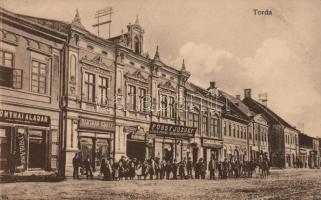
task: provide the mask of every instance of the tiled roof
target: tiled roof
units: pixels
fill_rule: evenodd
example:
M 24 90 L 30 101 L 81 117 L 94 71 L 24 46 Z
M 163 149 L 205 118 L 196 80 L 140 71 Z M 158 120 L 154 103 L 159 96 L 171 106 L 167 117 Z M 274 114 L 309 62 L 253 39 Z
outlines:
M 252 111 L 258 114 L 264 114 L 271 123 L 276 124 L 280 124 L 286 127 L 293 129 L 295 129 L 293 126 L 288 123 L 283 119 L 275 113 L 270 109 L 262 104 L 251 98 L 245 98 L 244 100 L 243 98 L 243 103 L 247 105 L 251 111 Z

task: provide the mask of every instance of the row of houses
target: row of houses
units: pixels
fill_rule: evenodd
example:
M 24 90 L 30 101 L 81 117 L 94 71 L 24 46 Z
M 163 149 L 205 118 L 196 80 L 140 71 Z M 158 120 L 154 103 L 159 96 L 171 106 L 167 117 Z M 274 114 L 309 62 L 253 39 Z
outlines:
M 143 52 L 144 31 L 137 18 L 134 23 L 127 25 L 127 30 L 116 37 L 105 39 L 87 31 L 82 24 L 78 11 L 71 23 L 17 14 L 0 8 L 0 152 L 0 171 L 6 171 L 9 155 L 16 155 L 17 171 L 56 171 L 63 175 L 70 175 L 72 171 L 72 158 L 76 152 L 81 152 L 83 157 L 90 157 L 93 169 L 99 170 L 101 158 L 112 158 L 116 160 L 124 156 L 142 160 L 152 157 L 158 157 L 165 160 L 181 160 L 189 157 L 195 162 L 200 158 L 207 160 L 213 157 L 219 160 L 254 160 L 265 155 L 274 167 L 297 167 L 300 160 L 303 167 L 320 167 L 320 140 L 305 135 L 289 124 L 266 106 L 252 98 L 250 89 L 245 89 L 243 99 L 238 95 L 234 97 L 216 87 L 215 82 L 210 82 L 208 88 L 199 87 L 189 81 L 191 74 L 183 59 L 180 67 L 169 66 L 162 61 L 158 46 L 153 57 Z

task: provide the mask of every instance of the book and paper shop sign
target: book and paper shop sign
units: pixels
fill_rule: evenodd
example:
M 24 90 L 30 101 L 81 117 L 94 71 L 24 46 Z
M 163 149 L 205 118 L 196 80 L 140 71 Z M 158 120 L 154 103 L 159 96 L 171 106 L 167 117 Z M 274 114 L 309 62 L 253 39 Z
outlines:
M 149 130 L 151 134 L 155 134 L 158 136 L 174 137 L 181 138 L 189 138 L 194 137 L 196 130 L 196 129 L 197 128 L 178 125 L 167 124 L 161 123 L 152 122 L 150 126 L 150 130 Z
M 82 129 L 98 130 L 105 131 L 114 131 L 115 127 L 114 122 L 110 121 L 105 121 L 93 119 L 85 118 L 80 118 L 79 121 L 79 128 Z
M 28 113 L 13 111 L 6 110 L 0 109 L 0 122 L 12 123 L 19 124 L 29 125 L 38 126 L 42 126 L 49 127 L 50 125 L 50 117 L 48 116 L 36 114 Z
M 219 140 L 212 139 L 202 138 L 202 146 L 206 147 L 215 148 L 221 148 L 223 145 L 223 141 Z

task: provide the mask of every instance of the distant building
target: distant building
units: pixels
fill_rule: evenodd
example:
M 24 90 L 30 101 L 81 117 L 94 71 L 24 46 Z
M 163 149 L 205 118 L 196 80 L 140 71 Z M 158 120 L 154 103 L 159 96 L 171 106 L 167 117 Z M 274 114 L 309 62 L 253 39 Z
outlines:
M 319 139 L 311 137 L 305 134 L 300 132 L 299 135 L 299 145 L 300 149 L 299 162 L 300 167 L 307 168 L 318 168 L 320 167 L 319 162 L 320 157 L 319 154 Z
M 251 111 L 257 114 L 261 114 L 266 120 L 269 127 L 268 138 L 270 149 L 269 147 L 270 153 L 270 157 L 272 166 L 279 167 L 295 167 L 295 163 L 299 155 L 299 142 L 298 133 L 296 129 L 289 124 L 283 119 L 267 107 L 251 98 L 251 90 L 249 89 L 245 91 L 245 96 L 242 102 L 247 105 Z
M 224 158 L 235 161 L 238 160 L 243 161 L 250 160 L 254 159 L 254 155 L 249 149 L 248 141 L 253 139 L 252 135 L 252 131 L 250 128 L 250 124 L 251 118 L 245 113 L 243 111 L 240 107 L 242 102 L 237 98 L 235 98 L 222 91 L 221 92 L 220 100 L 225 103 L 222 122 L 223 131 L 222 135 L 223 135 L 224 146 L 223 151 L 224 149 Z

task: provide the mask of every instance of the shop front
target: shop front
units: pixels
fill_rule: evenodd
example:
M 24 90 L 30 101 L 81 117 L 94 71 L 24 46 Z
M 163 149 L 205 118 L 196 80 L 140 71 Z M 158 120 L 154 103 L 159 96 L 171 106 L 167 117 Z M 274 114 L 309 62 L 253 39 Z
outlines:
M 203 137 L 201 141 L 202 142 L 203 152 L 203 157 L 207 162 L 212 158 L 216 160 L 220 160 L 221 158 L 221 153 L 223 146 L 223 141 L 218 139 L 211 138 L 207 138 Z
M 155 157 L 162 159 L 160 160 L 172 161 L 175 159 L 178 161 L 188 157 L 190 152 L 188 148 L 190 143 L 190 139 L 193 138 L 197 128 L 188 127 L 184 126 L 161 123 L 151 122 L 149 133 L 155 137 L 154 142 L 155 143 L 154 147 Z
M 51 170 L 51 146 L 50 133 L 51 135 L 50 126 L 51 118 L 49 116 L 31 113 L 12 111 L 0 109 L 0 171 L 8 171 L 8 162 L 9 156 L 14 161 L 16 168 L 16 172 L 31 170 Z
M 90 158 L 93 171 L 100 171 L 101 159 L 108 159 L 113 158 L 113 148 L 114 122 L 110 121 L 106 121 L 88 118 L 79 118 L 78 135 L 78 147 L 80 151 L 82 159 Z
M 137 160 L 142 162 L 146 159 L 149 159 L 152 155 L 153 140 L 152 139 L 144 129 L 143 127 L 137 126 L 126 126 L 125 128 L 124 126 L 124 131 L 126 134 L 126 156 L 132 159 L 137 159 Z

